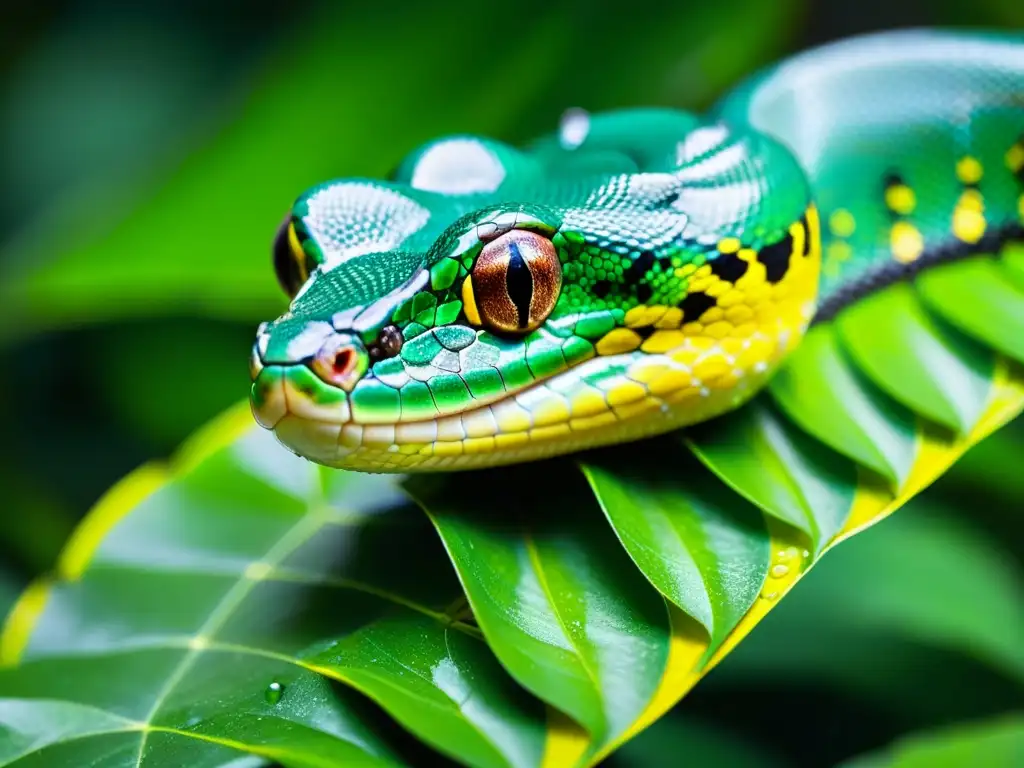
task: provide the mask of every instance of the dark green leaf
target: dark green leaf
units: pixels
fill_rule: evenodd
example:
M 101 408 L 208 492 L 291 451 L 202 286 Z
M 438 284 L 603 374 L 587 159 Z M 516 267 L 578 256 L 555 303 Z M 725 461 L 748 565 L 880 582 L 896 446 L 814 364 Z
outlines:
M 407 486 L 431 516 L 458 571 L 476 618 L 496 655 L 520 683 L 588 728 L 597 747 L 624 733 L 647 707 L 666 668 L 670 631 L 664 602 L 634 567 L 602 520 L 600 510 L 587 494 L 583 479 L 567 464 L 558 462 L 508 470 L 500 474 L 485 472 L 442 479 L 416 477 Z
M 730 768 L 784 768 L 788 763 L 769 752 L 764 745 L 755 743 L 737 731 L 730 731 L 692 717 L 684 718 L 676 712 L 660 720 L 614 754 L 606 763 L 607 768 L 677 768 L 680 762 L 680 755 L 685 755 L 687 763 L 696 766 L 726 766 Z
M 506 18 L 503 10 L 495 18 L 470 0 L 447 0 L 442 4 L 412 6 L 399 15 L 371 6 L 355 9 L 327 4 L 316 9 L 316 18 L 297 24 L 264 68 L 242 105 L 244 112 L 203 148 L 158 175 L 162 183 L 147 194 L 126 185 L 118 199 L 98 196 L 68 220 L 52 221 L 14 242 L 2 261 L 9 271 L 0 281 L 5 335 L 80 322 L 139 316 L 193 314 L 255 322 L 280 313 L 286 305 L 270 266 L 270 245 L 274 231 L 291 202 L 302 190 L 335 176 L 385 175 L 407 151 L 439 134 L 468 131 L 498 133 L 520 116 L 537 86 L 552 75 L 552 63 L 564 54 L 558 6 L 519 6 L 517 12 L 531 18 L 500 56 L 485 56 L 468 68 L 463 55 L 437 55 L 437 51 L 468 51 L 469 41 L 488 39 Z M 434 23 L 458 18 L 459 23 Z
M 738 650 L 722 673 L 736 679 L 769 673 L 788 679 L 795 677 L 833 680 L 858 689 L 871 689 L 880 699 L 892 695 L 893 686 L 881 659 L 894 640 L 903 640 L 970 658 L 1024 686 L 1024 580 L 1010 553 L 966 522 L 970 509 L 943 506 L 944 488 L 936 486 L 891 519 L 837 548 L 814 569 L 781 608 L 760 627 L 757 638 Z M 862 673 L 864 663 L 877 665 L 877 674 L 865 677 Z M 908 655 L 902 654 L 896 664 L 906 663 Z
M 205 438 L 184 455 L 178 475 L 162 485 L 149 469 L 113 491 L 75 535 L 60 563 L 63 578 L 44 592 L 45 604 L 23 602 L 10 621 L 3 650 L 8 662 L 17 656 L 21 666 L 0 673 L 0 690 L 11 697 L 76 703 L 132 722 L 118 738 L 141 748 L 155 764 L 181 764 L 183 750 L 203 752 L 185 761 L 190 765 L 210 761 L 227 747 L 297 765 L 323 765 L 360 760 L 372 765 L 401 762 L 365 700 L 330 680 L 340 681 L 370 697 L 420 739 L 473 766 L 528 766 L 538 763 L 545 741 L 544 709 L 514 685 L 479 638 L 478 630 L 445 612 L 459 601 L 461 592 L 431 526 L 388 477 L 328 472 L 284 452 L 270 434 L 252 426 L 248 408 L 232 413 L 232 423 L 246 425 L 241 437 L 212 453 Z

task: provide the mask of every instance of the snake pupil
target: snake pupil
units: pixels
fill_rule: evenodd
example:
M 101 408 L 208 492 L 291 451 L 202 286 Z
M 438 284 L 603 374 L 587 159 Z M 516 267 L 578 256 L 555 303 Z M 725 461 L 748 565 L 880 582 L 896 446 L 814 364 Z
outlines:
M 517 311 L 519 328 L 526 328 L 529 324 L 530 307 L 534 288 L 532 274 L 516 242 L 508 242 L 509 260 L 506 275 L 506 290 Z

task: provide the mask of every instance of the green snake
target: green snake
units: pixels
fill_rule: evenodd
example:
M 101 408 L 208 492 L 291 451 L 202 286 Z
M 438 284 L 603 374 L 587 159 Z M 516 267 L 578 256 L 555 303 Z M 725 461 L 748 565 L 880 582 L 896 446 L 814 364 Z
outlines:
M 273 250 L 276 275 L 291 301 L 287 312 L 258 329 L 251 357 L 251 402 L 256 419 L 293 452 L 324 465 L 370 472 L 407 472 L 469 469 L 532 460 L 648 437 L 713 418 L 743 404 L 762 388 L 814 323 L 826 323 L 859 298 L 938 263 L 991 252 L 1024 233 L 1024 35 L 911 29 L 847 39 L 793 56 L 738 85 L 704 116 L 669 108 L 634 108 L 599 114 L 569 110 L 556 132 L 522 149 L 471 134 L 443 137 L 415 150 L 388 180 L 342 179 L 321 184 L 300 195 L 278 231 Z

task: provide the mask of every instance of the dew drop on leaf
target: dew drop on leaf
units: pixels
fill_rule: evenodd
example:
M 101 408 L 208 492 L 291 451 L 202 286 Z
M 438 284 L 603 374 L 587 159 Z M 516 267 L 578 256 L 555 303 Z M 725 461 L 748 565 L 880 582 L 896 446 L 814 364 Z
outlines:
M 284 687 L 281 683 L 274 681 L 267 686 L 264 693 L 264 697 L 268 704 L 275 705 L 281 700 L 284 692 Z
M 772 567 L 770 572 L 772 577 L 777 578 L 782 578 L 789 574 L 789 566 L 782 564 L 777 564 Z

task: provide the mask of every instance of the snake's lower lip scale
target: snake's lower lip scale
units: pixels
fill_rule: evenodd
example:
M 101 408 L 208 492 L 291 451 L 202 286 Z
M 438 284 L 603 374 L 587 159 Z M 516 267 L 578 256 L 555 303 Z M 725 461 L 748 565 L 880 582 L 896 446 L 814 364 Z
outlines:
M 485 412 L 493 413 L 495 408 L 501 408 L 503 403 L 511 403 L 533 391 L 543 388 L 558 376 L 540 379 L 521 389 L 505 393 L 496 399 L 479 403 L 468 409 L 425 419 L 371 422 L 356 420 L 347 401 L 342 401 L 326 409 L 312 402 L 309 397 L 292 386 L 284 372 L 304 365 L 304 363 L 282 364 L 266 364 L 257 358 L 258 367 L 254 366 L 253 391 L 261 385 L 261 380 L 267 370 L 277 381 L 263 382 L 261 396 L 251 398 L 252 412 L 257 422 L 266 429 L 275 430 L 284 418 L 291 416 L 314 427 L 352 427 L 364 431 L 390 433 L 395 437 L 390 442 L 401 444 L 465 439 L 466 430 L 445 435 L 444 424 L 458 422 Z M 398 439 L 397 430 L 406 431 L 405 440 Z M 326 418 L 327 413 L 337 417 Z

